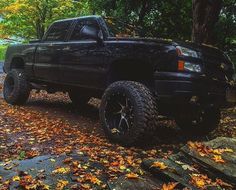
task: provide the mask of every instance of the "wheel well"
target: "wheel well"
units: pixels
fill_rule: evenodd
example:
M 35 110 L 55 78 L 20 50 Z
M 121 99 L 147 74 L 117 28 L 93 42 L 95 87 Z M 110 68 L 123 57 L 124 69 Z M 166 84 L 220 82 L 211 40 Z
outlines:
M 150 64 L 144 61 L 136 60 L 120 60 L 112 63 L 110 69 L 108 77 L 108 85 L 116 81 L 125 80 L 141 82 L 149 87 L 154 87 L 154 78 L 153 73 L 154 75 L 154 70 L 152 64 Z
M 12 59 L 11 65 L 10 69 L 24 69 L 24 60 L 23 59 L 19 57 L 16 57 Z

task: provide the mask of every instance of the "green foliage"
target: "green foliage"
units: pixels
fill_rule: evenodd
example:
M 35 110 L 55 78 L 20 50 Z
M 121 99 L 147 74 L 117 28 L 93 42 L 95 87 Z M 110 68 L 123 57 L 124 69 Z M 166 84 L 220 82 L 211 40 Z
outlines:
M 20 37 L 28 39 L 33 38 L 41 38 L 44 33 L 46 29 L 50 24 L 52 22 L 59 19 L 74 17 L 82 15 L 85 15 L 89 13 L 89 7 L 88 0 L 75 1 L 71 0 L 11 0 L 0 1 L 0 6 L 1 8 L 0 13 L 4 20 L 0 24 L 0 33 L 3 37 L 14 36 Z
M 234 49 L 235 54 L 236 52 L 236 0 L 224 0 L 224 6 L 221 13 L 219 21 L 215 29 L 215 30 L 217 34 L 217 46 L 221 47 L 219 48 L 223 48 L 227 51 L 233 50 Z
M 142 29 L 140 35 L 143 36 L 149 36 L 156 37 L 177 39 L 186 40 L 190 40 L 192 31 L 192 1 L 188 0 L 168 0 L 164 1 L 150 0 L 139 0 L 141 1 L 133 0 L 128 1 L 124 0 L 93 0 L 91 3 L 91 8 L 98 14 L 102 14 L 106 16 L 114 17 L 125 22 L 129 22 L 133 25 Z M 236 39 L 236 0 L 223 0 L 223 8 L 220 17 L 220 19 L 215 29 L 217 36 L 217 41 L 215 45 L 226 51 L 230 51 L 233 47 L 233 43 Z
M 7 47 L 7 45 L 0 45 L 0 61 L 4 60 L 5 59 L 5 55 Z
M 46 29 L 50 24 L 52 22 L 58 19 L 95 14 L 114 18 L 120 21 L 128 23 L 138 29 L 138 35 L 143 36 L 187 40 L 191 40 L 192 26 L 192 0 L 167 0 L 163 1 L 151 0 L 92 0 L 25 0 L 5 0 L 0 2 L 0 14 L 4 19 L 4 21 L 0 22 L 0 36 L 5 37 L 11 36 L 22 37 L 27 40 L 31 38 L 41 38 Z M 217 41 L 215 45 L 228 52 L 235 55 L 236 49 L 236 0 L 223 0 L 223 6 L 218 24 L 215 29 L 217 36 Z
M 144 36 L 167 38 L 190 39 L 191 33 L 191 1 L 187 0 L 183 0 L 175 1 L 171 0 L 161 1 L 152 0 L 148 1 L 140 1 L 132 0 L 128 1 L 124 0 L 94 0 L 91 5 L 93 10 L 98 14 L 102 14 L 102 15 L 116 18 L 125 22 L 127 22 L 137 27 L 141 28 L 139 35 Z

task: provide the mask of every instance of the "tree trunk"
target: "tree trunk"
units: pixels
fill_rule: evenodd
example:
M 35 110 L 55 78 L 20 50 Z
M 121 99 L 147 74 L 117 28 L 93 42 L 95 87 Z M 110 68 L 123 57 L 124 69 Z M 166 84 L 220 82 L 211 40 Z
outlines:
M 197 43 L 201 43 L 214 44 L 215 40 L 216 40 L 214 34 L 214 28 L 219 18 L 219 15 L 222 8 L 222 0 L 193 0 L 193 8 L 192 6 L 193 14 L 193 22 L 192 37 L 192 41 L 196 42 Z
M 150 8 L 149 5 L 148 1 L 144 0 L 143 0 L 141 6 L 141 8 L 139 14 L 138 27 L 139 25 L 142 29 L 144 25 L 144 19 L 145 17 L 148 13 Z M 145 31 L 143 30 L 141 30 L 139 35 L 141 36 L 145 36 Z

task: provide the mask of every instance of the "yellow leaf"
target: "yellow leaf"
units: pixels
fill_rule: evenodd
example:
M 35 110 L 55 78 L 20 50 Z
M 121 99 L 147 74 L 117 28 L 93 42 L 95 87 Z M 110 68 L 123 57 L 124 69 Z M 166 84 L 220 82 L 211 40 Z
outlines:
M 212 151 L 214 154 L 218 154 L 218 155 L 222 154 L 222 151 L 219 149 L 215 149 Z
M 162 170 L 166 169 L 168 167 L 162 162 L 154 162 L 151 167 L 152 168 L 153 167 L 158 168 Z
M 231 149 L 227 148 L 223 150 L 225 151 L 223 152 L 227 152 L 231 153 L 235 152 Z
M 55 174 L 65 174 L 70 172 L 70 168 L 66 168 L 60 167 L 62 168 L 59 168 L 53 171 L 52 173 Z
M 205 187 L 206 186 L 211 184 L 211 182 L 212 184 L 211 179 L 208 178 L 208 176 L 200 174 L 192 174 L 191 176 L 191 180 L 190 182 L 195 186 L 201 189 L 204 189 Z
M 65 186 L 66 186 L 70 183 L 68 181 L 64 180 L 58 180 L 57 187 L 56 185 L 56 190 L 63 190 Z
M 197 187 L 202 188 L 205 186 L 205 181 L 202 179 L 198 179 L 200 180 L 196 180 L 195 183 Z
M 14 181 L 20 181 L 20 177 L 19 176 L 15 176 L 11 179 Z
M 125 170 L 127 168 L 123 165 L 121 165 L 120 168 L 121 170 Z
M 220 155 L 214 155 L 212 159 L 217 163 L 225 163 L 225 162 Z

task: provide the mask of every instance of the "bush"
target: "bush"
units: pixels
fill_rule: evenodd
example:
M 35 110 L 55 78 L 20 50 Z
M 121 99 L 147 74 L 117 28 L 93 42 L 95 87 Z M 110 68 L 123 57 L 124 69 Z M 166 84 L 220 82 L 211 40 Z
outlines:
M 0 45 L 0 61 L 4 60 L 5 59 L 5 55 L 7 47 L 7 45 Z

